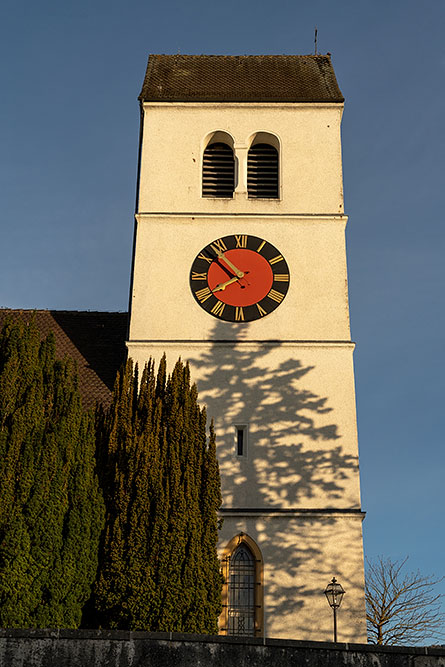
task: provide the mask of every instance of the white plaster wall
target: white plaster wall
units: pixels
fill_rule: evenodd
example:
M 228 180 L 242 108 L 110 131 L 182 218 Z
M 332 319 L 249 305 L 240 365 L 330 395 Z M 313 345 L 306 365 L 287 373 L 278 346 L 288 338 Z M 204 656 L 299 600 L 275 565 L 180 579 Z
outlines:
M 325 218 L 300 217 L 286 218 L 240 216 L 217 218 L 194 216 L 178 217 L 138 216 L 130 330 L 130 340 L 278 339 L 283 340 L 348 340 L 350 336 L 345 245 L 346 216 Z M 277 247 L 287 261 L 290 271 L 290 285 L 286 298 L 273 313 L 256 322 L 235 324 L 220 322 L 202 309 L 193 297 L 189 285 L 190 267 L 198 252 L 210 242 L 220 237 L 235 233 L 252 235 L 264 238 Z
M 338 214 L 343 212 L 340 124 L 343 106 L 339 104 L 173 104 L 145 104 L 140 186 L 139 212 L 206 212 L 211 214 L 252 212 L 281 214 L 292 213 Z M 242 163 L 253 132 L 270 132 L 278 136 L 281 146 L 280 156 L 281 168 L 281 200 L 247 200 L 245 185 L 241 183 L 240 196 L 228 200 L 201 198 L 202 153 L 205 147 L 204 142 L 209 133 L 223 130 L 233 136 L 236 152 Z M 244 169 L 241 163 L 241 181 Z
M 192 378 L 197 382 L 200 402 L 207 405 L 209 419 L 214 418 L 217 437 L 217 453 L 221 471 L 223 506 L 229 508 L 360 508 L 360 495 L 353 367 L 352 359 L 353 345 L 313 345 L 242 343 L 238 344 L 184 343 L 133 344 L 129 343 L 129 354 L 141 367 L 150 356 L 158 361 L 165 350 L 170 369 L 179 357 L 190 362 Z M 249 424 L 247 457 L 237 457 L 235 449 L 234 424 Z
M 346 590 L 338 616 L 338 641 L 343 642 L 367 642 L 363 589 L 364 585 L 362 536 L 362 515 L 327 514 L 323 515 L 309 514 L 289 516 L 271 515 L 238 517 L 225 515 L 220 537 L 221 553 L 229 540 L 241 532 L 248 534 L 258 545 L 262 553 L 264 564 L 264 628 L 266 637 L 300 639 L 315 641 L 333 641 L 333 615 L 323 591 L 334 575 Z
M 339 616 L 339 641 L 366 641 L 363 587 L 363 562 L 361 514 L 347 511 L 360 509 L 360 497 L 353 366 L 349 324 L 343 204 L 340 128 L 342 104 L 186 104 L 144 104 L 144 122 L 128 354 L 141 366 L 151 356 L 158 361 L 165 350 L 171 367 L 179 357 L 190 361 L 192 376 L 198 383 L 199 397 L 215 420 L 225 510 L 242 509 L 243 513 L 225 517 L 220 543 L 221 549 L 240 531 L 250 534 L 262 551 L 264 560 L 266 636 L 330 641 L 332 637 L 332 614 L 322 591 L 335 574 L 347 591 Z M 235 324 L 216 320 L 199 307 L 189 289 L 189 271 L 195 256 L 211 241 L 230 234 L 248 234 L 267 239 L 284 255 L 290 269 L 290 285 L 286 298 L 273 313 L 256 322 Z M 234 199 L 201 198 L 202 154 L 208 134 L 220 130 L 233 136 L 239 176 Z M 280 200 L 247 199 L 246 186 L 246 151 L 255 132 L 271 132 L 280 141 Z M 244 459 L 235 456 L 234 427 L 236 423 L 249 424 L 248 454 Z M 268 511 L 267 516 L 248 514 L 250 509 Z M 344 510 L 333 514 L 329 509 Z

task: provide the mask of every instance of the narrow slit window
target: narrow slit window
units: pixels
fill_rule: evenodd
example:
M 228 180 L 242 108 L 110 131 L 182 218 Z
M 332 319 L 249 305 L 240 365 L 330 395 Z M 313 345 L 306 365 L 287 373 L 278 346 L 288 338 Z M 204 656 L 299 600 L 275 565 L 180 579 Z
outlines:
M 235 452 L 237 457 L 247 457 L 247 438 L 248 428 L 245 424 L 243 425 L 235 425 Z
M 235 181 L 235 162 L 232 148 L 228 145 L 222 142 L 216 142 L 208 145 L 204 152 L 203 161 L 202 196 L 212 198 L 233 198 L 233 194 Z
M 278 151 L 274 146 L 264 143 L 257 143 L 250 148 L 248 154 L 248 198 L 279 198 L 279 168 Z

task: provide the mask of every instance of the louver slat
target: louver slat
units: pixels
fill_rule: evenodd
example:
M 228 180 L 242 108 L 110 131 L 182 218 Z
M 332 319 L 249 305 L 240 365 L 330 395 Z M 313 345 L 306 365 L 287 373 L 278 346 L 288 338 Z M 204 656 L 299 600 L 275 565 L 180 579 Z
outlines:
M 278 152 L 274 147 L 268 144 L 256 144 L 249 149 L 248 158 L 248 194 L 249 198 L 278 198 Z
M 221 142 L 211 144 L 205 149 L 203 159 L 203 174 L 202 197 L 213 197 L 232 198 L 234 187 L 234 171 L 235 163 L 232 149 L 226 144 Z

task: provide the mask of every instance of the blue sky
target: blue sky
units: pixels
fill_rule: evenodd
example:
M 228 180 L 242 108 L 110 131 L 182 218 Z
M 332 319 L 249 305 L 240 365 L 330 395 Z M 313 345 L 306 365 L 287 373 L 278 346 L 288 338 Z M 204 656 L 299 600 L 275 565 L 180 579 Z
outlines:
M 399 558 L 409 555 L 409 568 L 445 575 L 444 480 L 444 253 L 445 249 L 444 210 L 445 5 L 442 0 L 423 2 L 408 0 L 277 0 L 173 1 L 111 0 L 41 1 L 4 0 L 1 11 L 0 38 L 2 77 L 0 185 L 2 201 L 0 260 L 0 305 L 4 307 L 109 310 L 127 310 L 132 237 L 139 118 L 137 101 L 148 53 L 300 54 L 313 53 L 314 27 L 318 28 L 318 52 L 331 52 L 339 84 L 347 100 L 343 121 L 343 150 L 346 212 L 350 218 L 347 232 L 352 334 L 358 345 L 355 354 L 363 503 L 367 516 L 364 525 L 366 554 Z

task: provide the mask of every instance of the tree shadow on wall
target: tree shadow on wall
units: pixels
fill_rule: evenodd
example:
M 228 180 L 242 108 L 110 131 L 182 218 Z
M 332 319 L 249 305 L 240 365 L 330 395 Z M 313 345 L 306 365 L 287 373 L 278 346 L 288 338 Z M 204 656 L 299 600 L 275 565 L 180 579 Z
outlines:
M 205 352 L 189 356 L 190 365 L 196 369 L 200 402 L 206 403 L 209 417 L 214 417 L 219 441 L 218 456 L 222 474 L 228 473 L 233 481 L 230 492 L 227 488 L 223 504 L 230 507 L 246 507 L 246 499 L 255 497 L 256 503 L 251 507 L 305 507 L 314 507 L 314 499 L 323 496 L 321 507 L 352 507 L 356 501 L 355 494 L 348 500 L 345 496 L 348 478 L 356 474 L 358 467 L 357 457 L 345 452 L 343 437 L 334 421 L 335 417 L 326 397 L 318 396 L 311 388 L 311 374 L 316 371 L 315 364 L 310 365 L 290 356 L 287 351 L 292 349 L 278 342 L 254 343 L 239 338 L 236 348 L 218 338 L 218 333 L 226 332 L 225 324 L 217 322 L 213 334 L 214 342 L 210 344 Z M 235 457 L 235 425 L 249 423 L 248 457 Z
M 290 620 L 298 610 L 300 618 L 300 630 L 306 638 L 317 638 L 321 623 L 308 607 L 302 612 L 308 598 L 317 599 L 333 574 L 340 575 L 350 594 L 350 600 L 359 597 L 361 550 L 360 534 L 348 547 L 348 559 L 352 565 L 336 564 L 338 545 L 348 543 L 349 528 L 334 515 L 334 510 L 359 509 L 355 478 L 358 473 L 358 458 L 351 451 L 336 422 L 336 414 L 327 397 L 319 395 L 310 387 L 330 385 L 333 376 L 322 377 L 315 364 L 291 356 L 295 349 L 279 342 L 256 343 L 247 340 L 248 325 L 241 331 L 238 326 L 217 322 L 205 351 L 188 355 L 193 375 L 198 378 L 199 401 L 207 405 L 209 417 L 215 417 L 218 458 L 221 470 L 223 502 L 222 515 L 229 511 L 239 531 L 249 532 L 251 526 L 265 555 L 268 550 L 268 533 L 273 532 L 274 542 L 280 545 L 280 575 L 271 575 L 267 583 L 270 600 L 268 615 Z M 248 457 L 236 457 L 235 426 L 249 423 Z M 262 516 L 236 519 L 236 510 L 241 508 L 281 510 L 284 518 Z M 289 511 L 293 509 L 303 510 L 294 529 L 301 534 L 289 533 Z M 227 326 L 232 326 L 236 347 L 222 339 L 227 333 Z M 321 604 L 327 606 L 323 615 L 327 628 L 332 623 L 326 601 L 322 599 Z M 329 510 L 315 517 L 311 509 Z M 353 629 L 344 641 L 355 637 Z M 305 577 L 309 567 L 314 576 Z M 350 619 L 349 628 L 354 627 L 354 621 Z
M 281 636 L 318 641 L 332 638 L 332 612 L 322 591 L 335 575 L 347 592 L 339 614 L 339 641 L 357 641 L 357 636 L 363 636 L 365 625 L 365 615 L 363 589 L 363 557 L 359 517 L 353 524 L 351 533 L 351 522 L 334 516 L 308 514 L 300 517 L 293 523 L 291 517 L 286 517 L 290 522 L 277 521 L 276 517 L 266 520 L 259 518 L 251 520 L 266 566 L 264 582 L 267 594 L 266 607 L 266 635 L 271 636 L 277 635 L 275 620 L 278 620 Z M 272 561 L 268 557 L 271 553 L 275 556 Z M 250 534 L 249 523 L 246 532 Z M 270 549 L 271 539 L 274 543 Z

